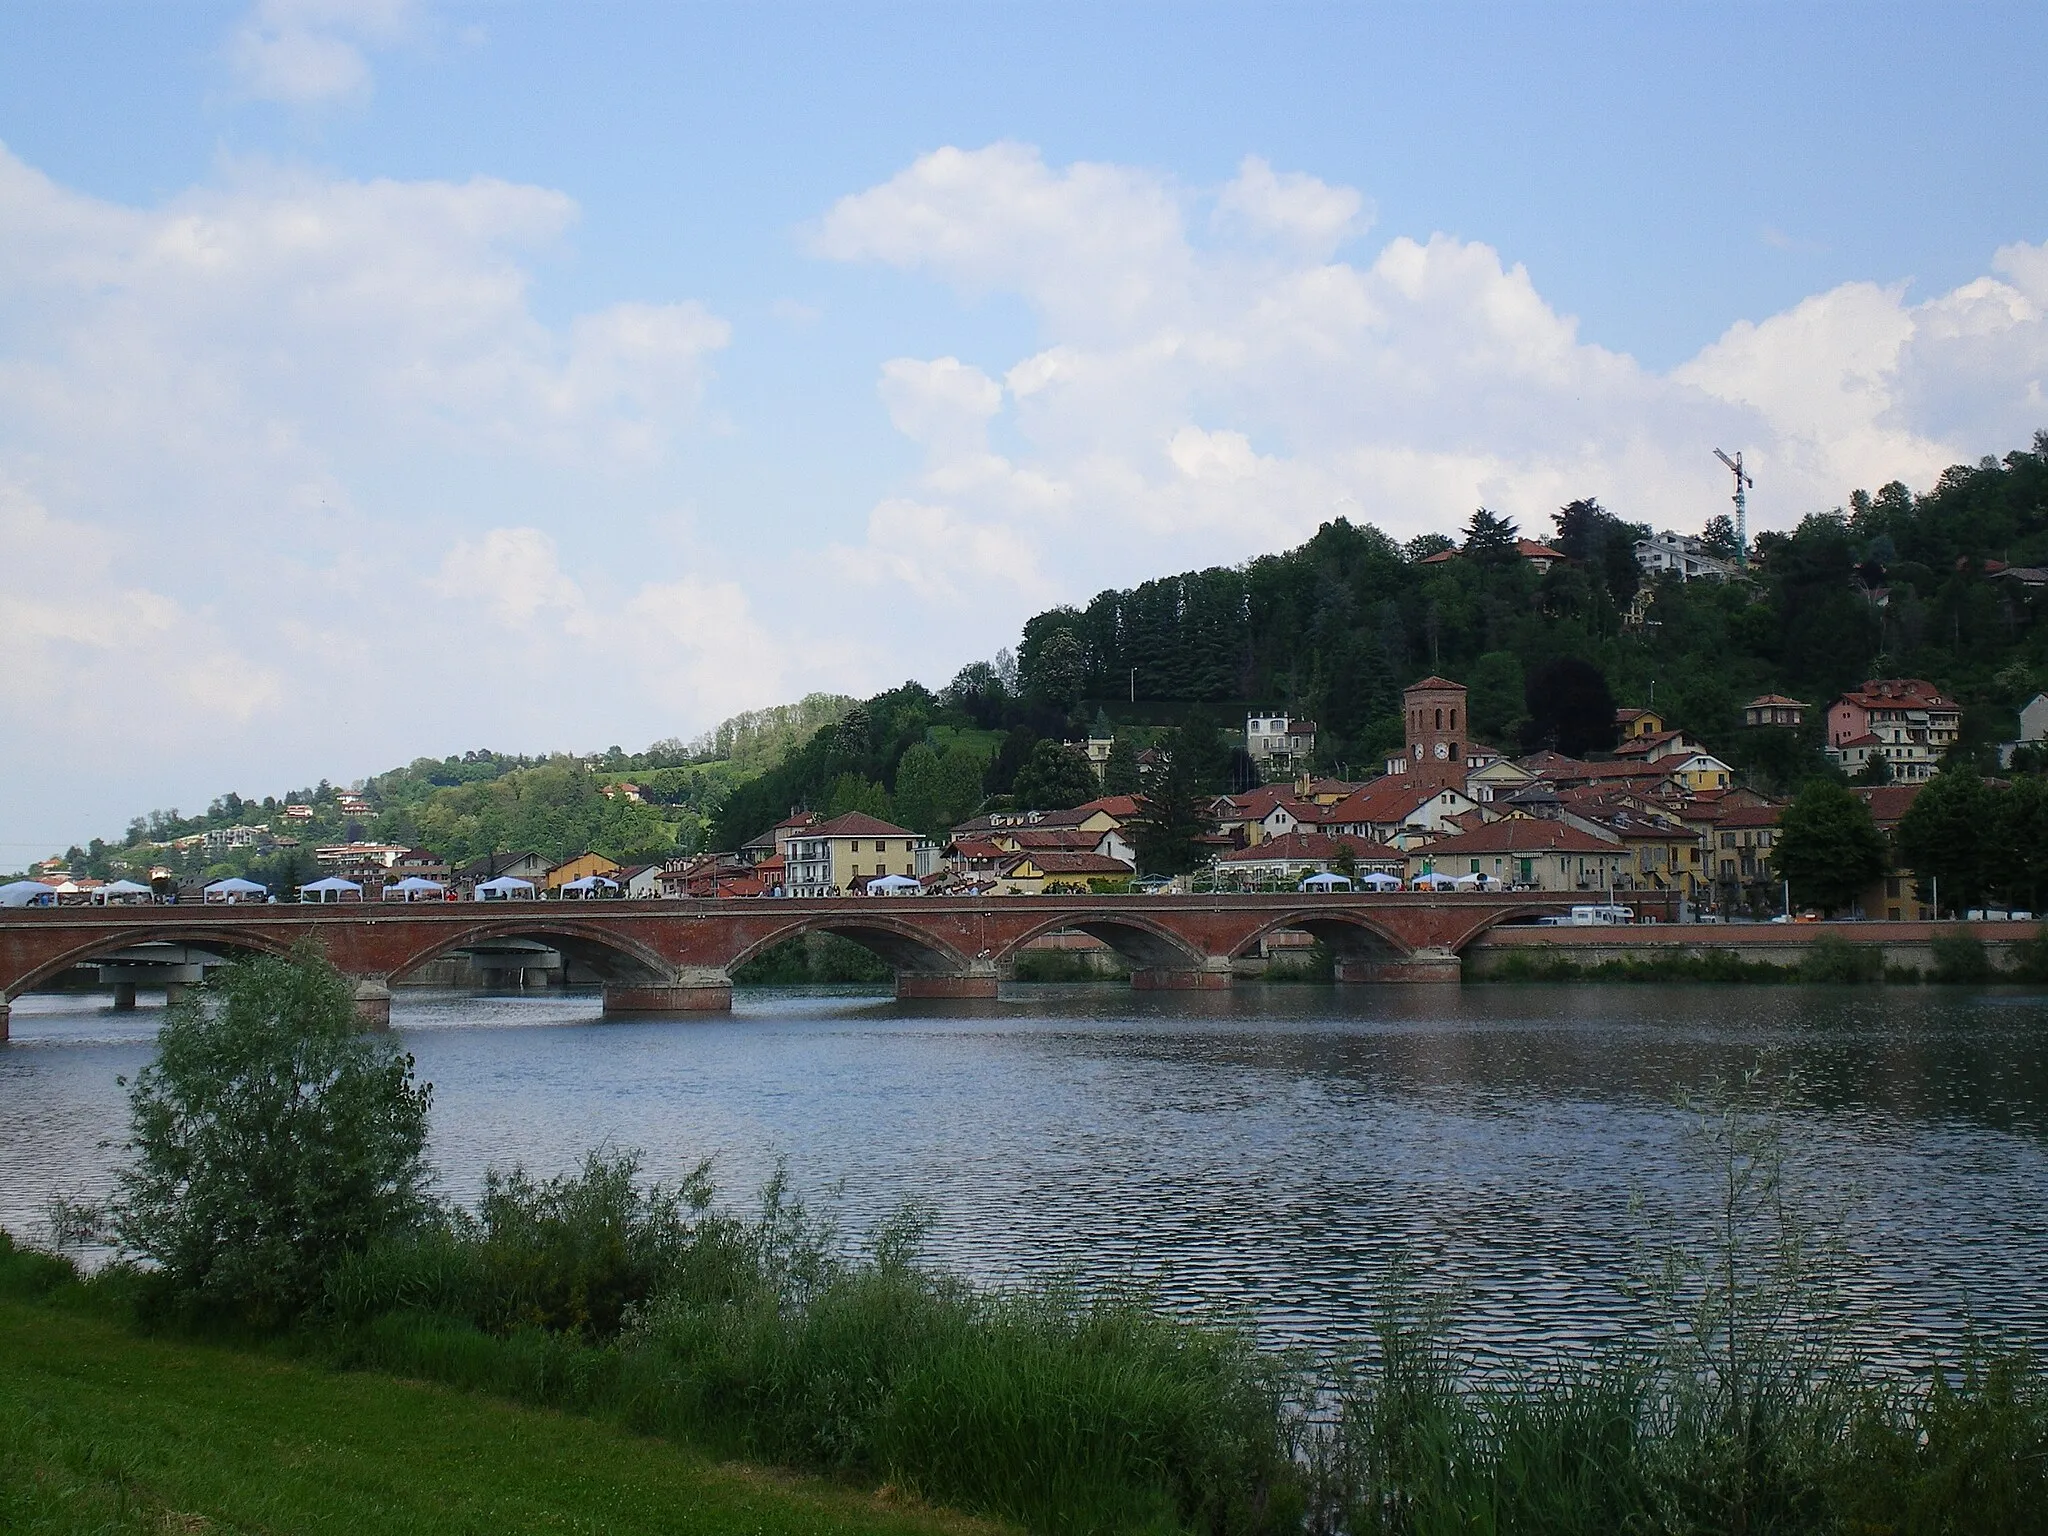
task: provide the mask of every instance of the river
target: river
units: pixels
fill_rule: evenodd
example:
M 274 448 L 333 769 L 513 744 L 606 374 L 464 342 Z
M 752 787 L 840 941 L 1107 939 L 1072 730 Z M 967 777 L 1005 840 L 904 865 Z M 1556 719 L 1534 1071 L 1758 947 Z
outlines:
M 811 1202 L 835 1213 L 851 1241 L 909 1198 L 932 1209 L 931 1255 L 984 1280 L 1057 1272 L 1155 1283 L 1173 1303 L 1248 1308 L 1267 1338 L 1345 1354 L 1365 1335 L 1373 1299 L 1396 1264 L 1453 1293 L 1460 1336 L 1487 1358 L 1531 1358 L 1639 1323 L 1623 1285 L 1643 1254 L 1706 1213 L 1710 1179 L 1674 1094 L 1771 1054 L 1804 1084 L 1788 1143 L 1808 1207 L 1841 1224 L 1872 1341 L 1904 1364 L 1953 1351 L 1967 1326 L 2048 1347 L 2048 997 L 1999 989 L 1610 987 L 1242 987 L 1228 994 L 1137 994 L 1115 986 L 1035 986 L 986 1004 L 912 1004 L 844 991 L 740 991 L 730 1017 L 602 1023 L 593 993 L 490 997 L 401 991 L 393 1026 L 434 1089 L 432 1154 L 443 1194 L 471 1198 L 490 1163 L 562 1172 L 600 1142 L 644 1149 L 649 1171 L 669 1177 L 712 1155 L 723 1198 L 745 1201 L 780 1158 Z M 97 996 L 27 996 L 14 1005 L 12 1042 L 0 1047 L 0 1225 L 35 1236 L 51 1194 L 90 1198 L 108 1188 L 126 1115 L 118 1079 L 148 1062 L 160 1011 L 114 1012 Z

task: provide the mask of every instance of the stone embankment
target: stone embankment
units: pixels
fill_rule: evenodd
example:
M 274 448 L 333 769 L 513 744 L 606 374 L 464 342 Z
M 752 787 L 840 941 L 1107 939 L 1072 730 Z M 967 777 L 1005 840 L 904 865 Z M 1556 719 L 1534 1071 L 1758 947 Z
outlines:
M 1479 935 L 1464 951 L 1465 977 L 1476 980 L 1498 972 L 1510 958 L 1519 955 L 1538 963 L 1560 959 L 1588 969 L 1611 962 L 1654 961 L 1686 953 L 1729 952 L 1746 962 L 1798 967 L 1816 942 L 1827 937 L 1878 952 L 1885 967 L 1928 973 L 1937 968 L 1936 939 L 1970 935 L 1980 940 L 1995 968 L 2010 968 L 2014 946 L 2035 936 L 2039 926 L 2030 922 L 1898 922 L 1840 921 L 1826 922 L 1703 924 L 1649 924 L 1603 927 L 1500 926 Z

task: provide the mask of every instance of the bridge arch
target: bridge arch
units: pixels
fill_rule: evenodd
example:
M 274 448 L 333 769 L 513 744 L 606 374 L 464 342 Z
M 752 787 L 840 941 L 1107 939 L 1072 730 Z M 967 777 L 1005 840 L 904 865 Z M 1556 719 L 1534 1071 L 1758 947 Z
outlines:
M 1289 930 L 1305 931 L 1341 958 L 1378 962 L 1401 959 L 1412 952 L 1411 947 L 1373 918 L 1355 910 L 1306 907 L 1279 915 L 1252 932 L 1233 952 L 1232 959 L 1251 954 L 1272 933 Z
M 489 918 L 432 934 L 432 940 L 394 966 L 386 980 L 399 982 L 428 964 L 493 940 L 527 940 L 545 943 L 604 982 L 641 985 L 668 982 L 676 967 L 656 950 L 600 921 L 558 917 L 549 909 L 553 904 L 505 903 L 514 911 L 493 913 Z
M 1057 932 L 1078 931 L 1106 944 L 1138 971 L 1175 972 L 1204 970 L 1207 954 L 1164 923 L 1137 912 L 1114 908 L 1095 913 L 1063 913 L 1025 931 L 992 959 L 1011 963 L 1032 940 Z
M 1 1006 L 74 968 L 120 951 L 146 945 L 180 945 L 220 952 L 231 957 L 266 954 L 285 957 L 292 949 L 291 943 L 261 932 L 246 932 L 239 926 L 209 924 L 200 920 L 189 924 L 153 922 L 132 927 L 95 930 L 82 939 L 46 957 L 0 989 Z
M 880 911 L 854 913 L 839 911 L 798 915 L 754 941 L 726 961 L 727 973 L 778 945 L 814 931 L 850 940 L 876 954 L 900 973 L 924 976 L 960 976 L 972 970 L 973 960 L 917 924 Z
M 1554 899 L 1546 904 L 1533 903 L 1504 906 L 1490 906 L 1475 916 L 1474 920 L 1446 946 L 1459 954 L 1483 935 L 1500 926 L 1517 924 L 1526 919 L 1558 916 L 1561 909 Z M 1600 893 L 1575 893 L 1581 901 L 1604 900 Z

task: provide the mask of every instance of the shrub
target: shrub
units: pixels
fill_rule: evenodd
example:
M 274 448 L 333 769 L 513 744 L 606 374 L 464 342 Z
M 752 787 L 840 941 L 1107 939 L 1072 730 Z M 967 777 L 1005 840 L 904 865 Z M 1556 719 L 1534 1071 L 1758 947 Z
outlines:
M 1881 980 L 1884 973 L 1883 953 L 1874 947 L 1855 945 L 1835 935 L 1823 935 L 1812 942 L 1797 968 L 1798 980 L 1816 983 L 1866 983 Z
M 631 1309 L 643 1305 L 663 1286 L 676 1286 L 737 1238 L 738 1223 L 707 1213 L 711 1197 L 708 1162 L 673 1187 L 638 1184 L 639 1154 L 602 1150 L 588 1155 L 580 1173 L 536 1182 L 521 1168 L 487 1172 L 485 1190 L 475 1212 L 454 1211 L 441 1223 L 375 1246 L 336 1265 L 326 1287 L 329 1309 L 340 1319 L 360 1322 L 396 1308 L 416 1309 L 461 1319 L 493 1334 L 506 1335 L 528 1327 L 600 1342 L 615 1338 Z
M 2012 974 L 2015 979 L 2031 982 L 2048 982 L 2048 922 L 2038 926 L 2032 936 L 2014 943 L 2009 952 L 2012 963 Z
M 414 1084 L 411 1059 L 386 1037 L 361 1030 L 348 983 L 317 955 L 302 953 L 289 960 L 266 957 L 230 963 L 171 1012 L 160 1033 L 158 1059 L 138 1074 L 130 1090 L 132 1162 L 122 1169 L 106 1223 L 121 1248 L 154 1262 L 172 1299 L 182 1304 L 222 1308 L 262 1323 L 283 1323 L 301 1314 L 320 1297 L 325 1275 L 342 1257 L 418 1224 L 426 1211 L 423 1151 L 431 1086 Z
M 1974 934 L 1958 933 L 1938 936 L 1931 941 L 1930 948 L 1934 962 L 1932 980 L 1945 983 L 1983 983 L 1993 978 L 1995 970 L 1985 945 Z

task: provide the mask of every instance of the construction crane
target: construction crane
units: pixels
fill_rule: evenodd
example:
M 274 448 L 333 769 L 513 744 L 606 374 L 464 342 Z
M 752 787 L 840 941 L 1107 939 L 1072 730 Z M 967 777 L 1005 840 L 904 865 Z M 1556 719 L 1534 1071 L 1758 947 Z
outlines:
M 1737 544 L 1737 566 L 1746 569 L 1747 557 L 1746 489 L 1754 487 L 1754 482 L 1744 468 L 1743 454 L 1739 451 L 1732 457 L 1716 447 L 1715 456 L 1732 471 L 1734 478 L 1734 500 Z

